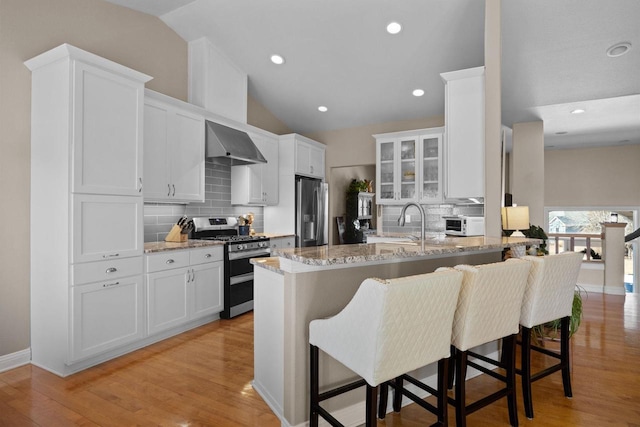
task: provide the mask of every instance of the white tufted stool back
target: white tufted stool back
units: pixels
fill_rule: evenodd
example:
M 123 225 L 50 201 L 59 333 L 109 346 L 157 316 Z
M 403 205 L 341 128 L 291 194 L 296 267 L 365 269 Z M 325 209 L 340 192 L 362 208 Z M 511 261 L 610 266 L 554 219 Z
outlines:
M 450 338 L 454 314 L 462 279 L 462 273 L 451 270 L 388 280 L 368 279 L 363 281 L 353 298 L 341 312 L 328 319 L 313 320 L 309 326 L 309 339 L 312 355 L 311 425 L 317 425 L 318 414 L 325 416 L 318 402 L 314 402 L 314 368 L 313 353 L 320 349 L 362 377 L 369 387 L 374 387 L 407 372 L 448 357 L 450 353 Z M 371 398 L 367 392 L 367 425 L 375 425 L 375 395 Z

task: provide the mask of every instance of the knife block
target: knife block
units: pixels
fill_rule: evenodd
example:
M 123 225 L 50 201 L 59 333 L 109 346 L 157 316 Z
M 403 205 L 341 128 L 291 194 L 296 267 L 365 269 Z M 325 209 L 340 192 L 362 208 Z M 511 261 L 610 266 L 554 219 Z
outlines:
M 182 229 L 178 225 L 174 225 L 169 233 L 165 238 L 166 243 L 167 242 L 186 242 L 188 239 L 188 234 L 183 234 L 181 233 Z

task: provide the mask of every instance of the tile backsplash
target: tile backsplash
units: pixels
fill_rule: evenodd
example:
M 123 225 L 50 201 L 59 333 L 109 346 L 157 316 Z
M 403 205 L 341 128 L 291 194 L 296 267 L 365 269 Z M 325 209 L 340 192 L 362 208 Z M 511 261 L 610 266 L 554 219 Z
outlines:
M 251 211 L 254 215 L 253 228 L 258 232 L 263 232 L 263 208 L 258 206 L 231 206 L 231 167 L 226 159 L 206 159 L 205 166 L 205 201 L 201 203 L 178 204 L 160 203 L 144 203 L 144 242 L 151 242 L 162 241 L 180 217 L 186 215 L 190 218 L 196 216 L 236 217 Z
M 442 204 L 440 205 L 422 205 L 425 211 L 425 228 L 427 232 L 444 232 L 445 226 L 445 222 L 442 218 L 443 215 L 484 215 L 484 205 L 464 205 Z M 419 233 L 421 222 L 420 213 L 417 208 L 412 206 L 407 209 L 405 213 L 410 215 L 411 221 L 406 223 L 404 227 L 400 227 L 397 222 L 403 206 L 385 206 L 382 206 L 382 233 Z

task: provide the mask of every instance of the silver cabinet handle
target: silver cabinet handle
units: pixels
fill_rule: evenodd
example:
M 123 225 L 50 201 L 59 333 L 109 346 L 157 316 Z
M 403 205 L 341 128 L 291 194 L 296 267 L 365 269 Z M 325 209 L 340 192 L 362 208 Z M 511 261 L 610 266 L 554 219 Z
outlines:
M 171 264 L 175 262 L 173 259 L 167 259 L 166 262 L 166 264 Z
M 171 194 L 171 186 L 172 185 L 168 184 L 168 192 L 167 196 L 170 196 Z
M 190 283 L 191 279 L 190 281 L 191 276 L 190 274 L 190 270 L 187 270 L 186 275 L 186 283 Z
M 116 283 L 103 284 L 103 288 L 115 286 L 119 285 L 119 282 L 114 282 Z
M 173 189 L 173 193 L 172 195 L 174 198 L 176 190 L 175 188 L 175 184 L 172 184 Z
M 119 253 L 114 253 L 116 254 L 111 254 L 103 255 L 103 258 L 107 258 L 118 257 L 119 255 Z
M 207 253 L 206 255 L 205 253 L 205 258 L 210 258 L 213 256 L 209 253 Z
M 192 277 L 191 281 L 194 282 L 195 280 L 195 270 L 193 269 L 191 269 Z
M 143 184 L 142 177 L 139 177 L 139 192 L 142 192 L 143 186 Z
M 117 268 L 113 267 L 111 267 L 106 269 L 105 273 L 110 274 L 108 273 L 113 273 L 117 271 Z

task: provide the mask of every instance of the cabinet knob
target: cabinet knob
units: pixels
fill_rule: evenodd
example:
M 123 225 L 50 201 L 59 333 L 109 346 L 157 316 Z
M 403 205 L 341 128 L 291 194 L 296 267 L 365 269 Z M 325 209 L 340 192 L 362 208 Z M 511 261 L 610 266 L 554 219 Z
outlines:
M 206 255 L 205 253 L 205 258 L 210 258 L 213 256 L 209 253 L 207 253 Z
M 105 273 L 110 274 L 108 273 L 113 273 L 117 271 L 117 268 L 113 267 L 112 267 L 105 269 Z
M 173 259 L 167 259 L 166 262 L 166 264 L 171 264 L 175 262 Z

